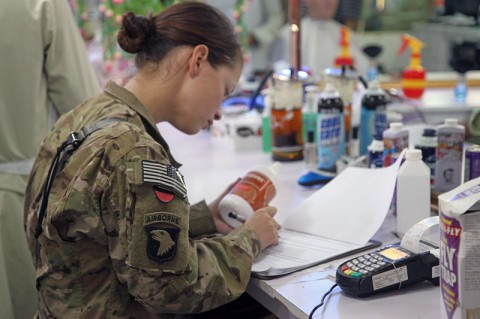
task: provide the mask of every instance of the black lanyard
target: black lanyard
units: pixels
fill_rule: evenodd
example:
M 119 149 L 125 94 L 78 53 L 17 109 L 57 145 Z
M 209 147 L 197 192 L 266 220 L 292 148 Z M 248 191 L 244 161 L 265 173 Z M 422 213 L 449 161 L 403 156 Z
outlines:
M 112 118 L 110 119 L 104 119 L 86 126 L 81 129 L 77 132 L 71 132 L 66 140 L 57 150 L 57 152 L 49 169 L 46 181 L 44 186 L 43 193 L 34 235 L 36 239 L 36 263 L 38 268 L 39 254 L 39 245 L 38 238 L 43 231 L 42 225 L 48 204 L 49 195 L 54 181 L 57 175 L 64 167 L 69 159 L 80 146 L 87 137 L 96 131 L 110 124 L 127 120 Z

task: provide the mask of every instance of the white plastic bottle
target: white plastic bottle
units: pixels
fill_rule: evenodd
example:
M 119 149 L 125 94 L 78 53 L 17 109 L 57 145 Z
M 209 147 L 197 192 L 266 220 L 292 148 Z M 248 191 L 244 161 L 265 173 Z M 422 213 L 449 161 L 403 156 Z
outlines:
M 465 126 L 458 124 L 458 120 L 450 118 L 451 119 L 445 119 L 444 124 L 437 127 L 437 136 L 438 142 L 436 151 L 435 174 L 434 189 L 441 193 L 449 191 L 461 185 L 462 173 L 463 150 L 465 134 Z
M 272 165 L 266 166 L 257 166 L 246 174 L 219 203 L 219 211 L 224 221 L 232 227 L 236 227 L 241 225 L 242 221 L 247 219 L 252 216 L 253 212 L 268 205 L 271 200 L 275 197 L 278 189 L 278 171 L 281 164 L 275 161 Z M 239 218 L 232 218 L 229 213 L 233 213 Z
M 383 131 L 384 153 L 383 159 L 385 168 L 393 164 L 403 150 L 403 149 L 408 148 L 409 142 L 409 131 L 405 128 L 401 122 L 392 122 L 387 130 Z
M 406 155 L 406 160 L 400 167 L 397 178 L 397 197 L 396 201 L 397 209 L 397 233 L 402 236 L 415 224 L 421 220 L 430 216 L 430 193 L 431 189 L 430 184 L 430 169 L 422 160 L 422 154 L 420 150 L 416 149 L 408 149 Z

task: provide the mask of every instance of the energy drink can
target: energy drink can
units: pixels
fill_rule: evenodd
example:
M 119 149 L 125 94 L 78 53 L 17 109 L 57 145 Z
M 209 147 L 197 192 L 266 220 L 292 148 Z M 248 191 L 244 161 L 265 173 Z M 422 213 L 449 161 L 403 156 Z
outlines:
M 466 149 L 465 154 L 464 177 L 463 181 L 464 183 L 469 181 L 470 180 L 480 177 L 480 146 L 477 145 Z
M 318 168 L 321 170 L 336 172 L 336 162 L 345 152 L 344 114 L 343 113 L 343 102 L 332 83 L 328 83 L 318 103 L 318 118 L 317 122 L 318 128 Z
M 380 135 L 381 136 L 388 126 L 386 111 L 386 98 L 385 93 L 379 86 L 377 81 L 373 81 L 368 89 L 362 99 L 362 103 L 360 121 L 360 155 L 366 154 L 368 150 L 368 146 L 372 143 L 374 136 Z

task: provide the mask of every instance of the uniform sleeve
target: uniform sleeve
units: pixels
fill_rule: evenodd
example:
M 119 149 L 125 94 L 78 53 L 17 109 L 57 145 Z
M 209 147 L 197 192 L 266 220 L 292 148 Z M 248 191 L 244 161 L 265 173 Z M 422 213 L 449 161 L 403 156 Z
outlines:
M 253 259 L 260 252 L 260 244 L 253 231 L 241 228 L 224 237 L 195 240 L 189 239 L 189 213 L 190 207 L 181 174 L 160 155 L 138 149 L 133 151 L 116 165 L 106 190 L 103 202 L 104 222 L 107 228 L 109 252 L 118 278 L 122 284 L 126 285 L 130 294 L 148 310 L 153 313 L 193 313 L 205 311 L 232 301 L 244 292 L 249 279 Z
M 207 234 L 211 234 L 217 231 L 210 211 L 208 205 L 204 202 L 206 201 L 202 201 L 190 207 L 189 226 L 189 233 L 192 238 Z
M 64 114 L 84 100 L 99 93 L 100 87 L 92 66 L 89 60 L 85 45 L 82 39 L 78 28 L 74 20 L 72 12 L 67 1 L 61 0 L 51 0 L 48 4 L 43 35 L 44 41 L 44 55 L 45 63 L 44 70 L 48 83 L 48 94 L 56 109 L 59 114 Z

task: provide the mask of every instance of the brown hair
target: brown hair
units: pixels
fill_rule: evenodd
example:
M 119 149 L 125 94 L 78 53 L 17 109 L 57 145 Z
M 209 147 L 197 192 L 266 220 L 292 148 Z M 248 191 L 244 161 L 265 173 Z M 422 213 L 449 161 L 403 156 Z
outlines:
M 241 47 L 228 19 L 223 13 L 209 5 L 197 2 L 186 2 L 172 5 L 157 15 L 145 17 L 137 15 L 131 12 L 126 13 L 123 17 L 122 25 L 117 37 L 120 47 L 128 53 L 136 53 L 135 64 L 140 69 L 148 62 L 159 62 L 175 47 L 184 45 L 193 46 L 203 44 L 209 48 L 208 60 L 212 66 L 227 65 L 232 67 L 239 61 L 243 61 Z

